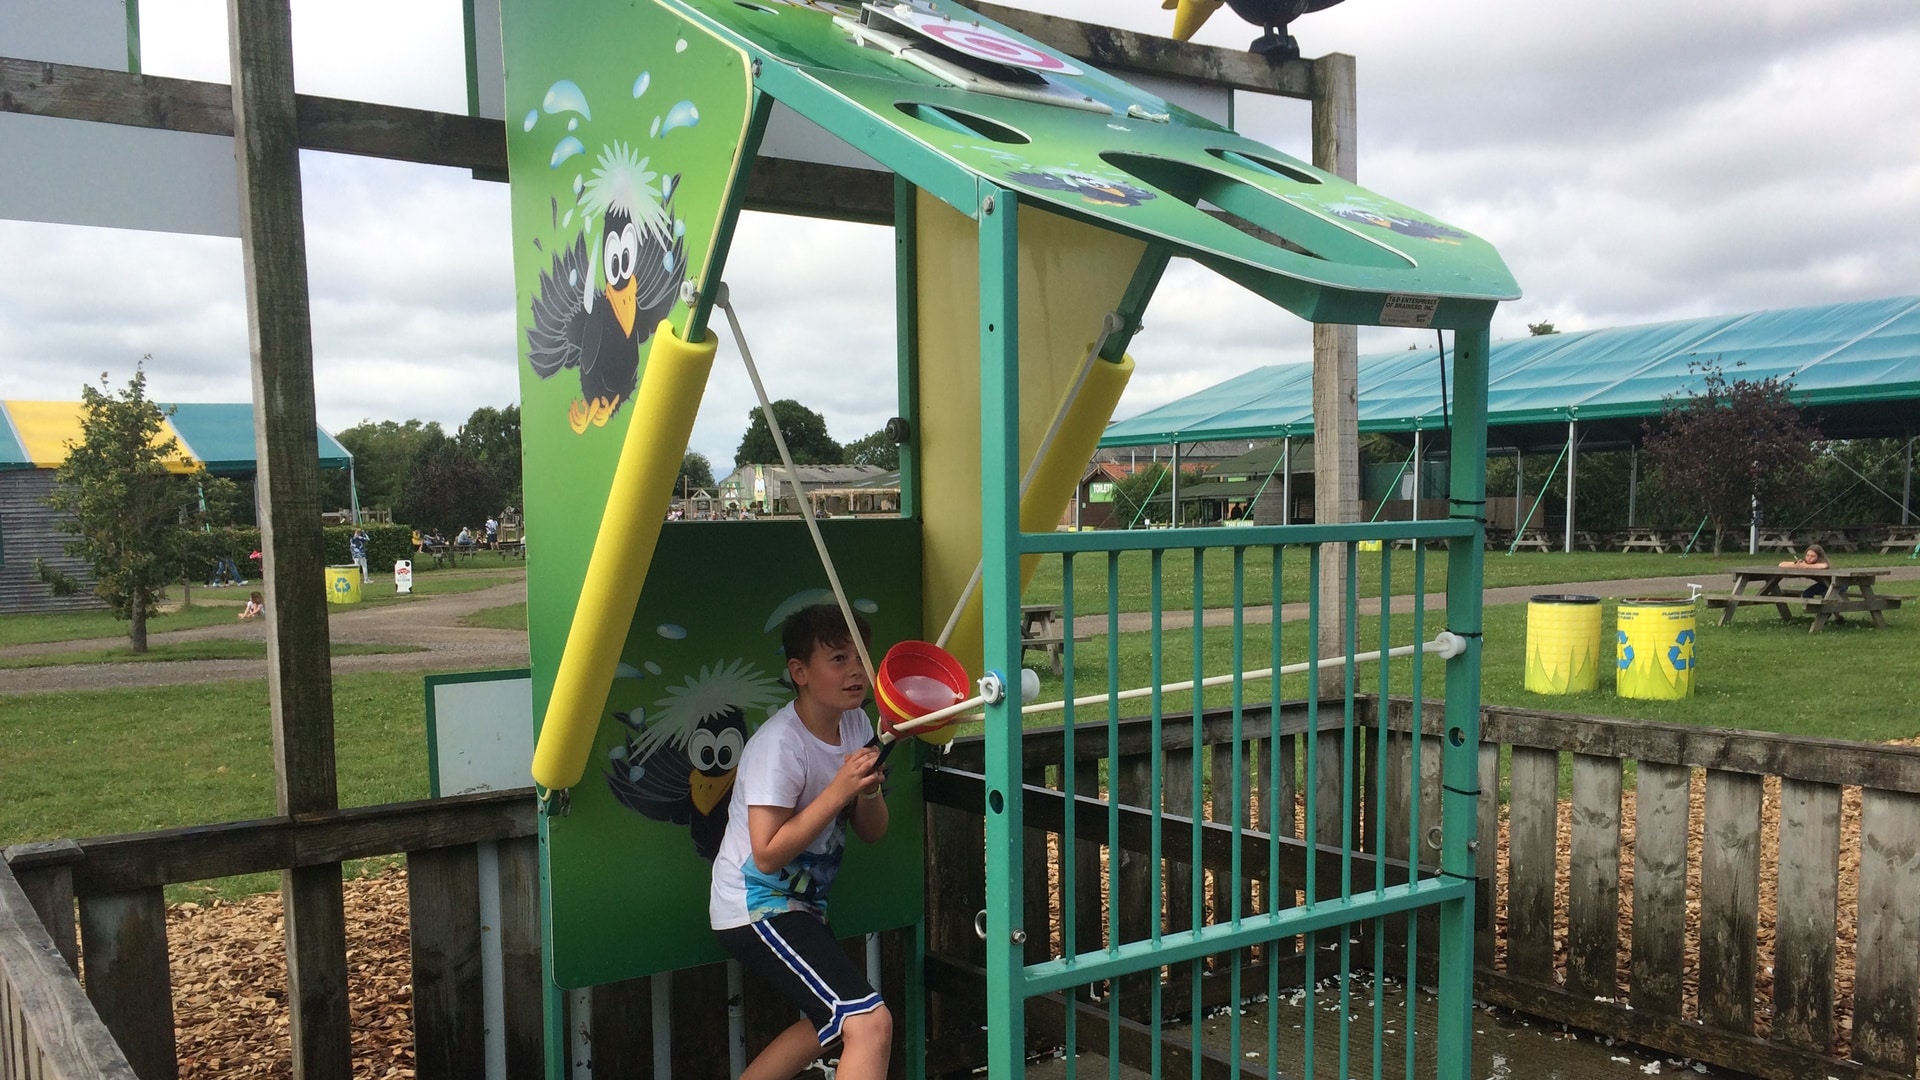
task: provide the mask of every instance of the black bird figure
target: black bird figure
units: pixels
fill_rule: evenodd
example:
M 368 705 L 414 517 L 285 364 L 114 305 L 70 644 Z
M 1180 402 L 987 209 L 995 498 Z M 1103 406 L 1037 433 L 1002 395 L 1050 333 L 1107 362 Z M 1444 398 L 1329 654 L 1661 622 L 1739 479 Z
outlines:
M 685 268 L 685 236 L 672 208 L 678 176 L 665 177 L 656 188 L 655 174 L 623 144 L 617 143 L 604 152 L 582 195 L 588 226 L 554 256 L 551 268 L 540 275 L 538 294 L 532 299 L 533 326 L 527 330 L 528 360 L 538 377 L 549 378 L 565 367 L 578 369 L 582 395 L 569 406 L 569 422 L 576 434 L 606 423 L 636 389 L 640 349 L 672 306 Z M 586 237 L 596 213 L 601 221 L 590 256 Z
M 1227 5 L 1243 20 L 1264 27 L 1265 33 L 1249 45 L 1252 52 L 1279 59 L 1299 59 L 1300 53 L 1296 39 L 1288 33 L 1288 24 L 1302 15 L 1326 9 L 1343 0 L 1224 0 Z M 1174 36 L 1180 40 L 1188 40 L 1221 4 L 1222 0 L 1163 0 L 1163 9 L 1177 9 Z

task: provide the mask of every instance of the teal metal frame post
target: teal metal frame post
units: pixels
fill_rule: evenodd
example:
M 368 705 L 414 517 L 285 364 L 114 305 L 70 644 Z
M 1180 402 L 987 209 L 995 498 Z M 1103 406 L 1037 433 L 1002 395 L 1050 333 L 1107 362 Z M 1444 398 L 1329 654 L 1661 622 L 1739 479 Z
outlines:
M 1455 409 L 1450 454 L 1450 518 L 1473 523 L 1470 537 L 1448 543 L 1447 627 L 1465 640 L 1465 650 L 1447 661 L 1442 764 L 1441 876 L 1470 883 L 1477 877 L 1476 835 L 1479 791 L 1480 698 L 1485 511 L 1485 476 L 1489 333 L 1485 326 L 1456 334 Z M 1440 1080 L 1468 1080 L 1473 1029 L 1474 894 L 1471 888 L 1440 904 L 1437 1054 Z
M 1008 987 L 1012 992 L 989 996 L 987 1019 L 989 1077 L 1020 1076 L 1024 1065 L 1024 951 L 1022 859 L 1022 717 L 1018 675 L 1021 643 L 1013 614 L 1019 610 L 1019 434 L 1018 203 L 1013 192 L 982 181 L 978 188 L 981 417 L 983 656 L 987 679 L 997 676 L 1014 691 L 986 708 L 986 784 L 985 840 L 987 849 L 985 947 L 989 987 Z

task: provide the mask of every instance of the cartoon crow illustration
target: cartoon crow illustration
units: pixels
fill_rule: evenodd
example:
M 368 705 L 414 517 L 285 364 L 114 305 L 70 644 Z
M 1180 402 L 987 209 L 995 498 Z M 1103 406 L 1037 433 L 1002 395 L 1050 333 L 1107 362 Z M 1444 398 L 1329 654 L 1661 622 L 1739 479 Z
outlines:
M 697 855 L 712 861 L 726 830 L 731 791 L 748 731 L 746 719 L 749 710 L 764 713 L 784 700 L 783 687 L 746 663 L 736 659 L 728 664 L 706 666 L 656 703 L 656 717 L 649 723 L 644 709 L 614 715 L 630 732 L 623 744 L 612 749 L 606 775 L 610 790 L 619 803 L 654 821 L 688 826 Z
M 540 275 L 538 294 L 532 301 L 533 326 L 527 330 L 528 359 L 536 374 L 544 380 L 565 368 L 576 368 L 582 393 L 569 407 L 569 422 L 576 434 L 607 423 L 636 388 L 640 349 L 673 304 L 685 266 L 684 231 L 671 209 L 678 176 L 660 177 L 624 143 L 616 142 L 602 152 L 592 178 L 585 182 L 581 200 L 587 211 L 587 226 L 554 256 L 551 268 Z M 602 224 L 596 231 L 592 224 L 597 215 Z M 590 255 L 587 235 L 595 236 Z

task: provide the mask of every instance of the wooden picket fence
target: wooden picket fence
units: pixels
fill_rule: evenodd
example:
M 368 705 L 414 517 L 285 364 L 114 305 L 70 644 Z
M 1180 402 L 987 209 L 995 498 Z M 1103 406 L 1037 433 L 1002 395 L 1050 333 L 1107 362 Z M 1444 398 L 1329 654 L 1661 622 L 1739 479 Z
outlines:
M 1481 751 L 1483 800 L 1478 853 L 1484 881 L 1475 991 L 1492 1003 L 1762 1077 L 1914 1078 L 1920 978 L 1920 750 L 1488 707 Z M 410 867 L 416 1066 L 420 1077 L 480 1076 L 477 846 L 498 845 L 510 1076 L 538 1075 L 542 1056 L 533 803 L 524 790 L 11 849 L 0 872 L 0 1080 L 176 1076 L 163 890 L 169 884 L 404 852 Z M 1165 776 L 1187 776 L 1198 752 L 1216 791 L 1231 791 L 1230 717 L 1210 711 L 1200 721 L 1166 716 L 1156 745 L 1143 721 L 1124 721 L 1110 749 L 1104 723 L 1075 730 L 1080 797 L 1117 797 L 1126 812 L 1113 843 L 1087 814 L 1076 852 L 1060 851 L 1058 834 L 1069 807 L 1055 766 L 1028 775 L 1027 926 L 1061 924 L 1049 859 L 1077 859 L 1084 874 L 1117 859 L 1123 926 L 1158 918 L 1171 930 L 1231 907 L 1221 875 L 1198 913 L 1182 898 L 1144 892 L 1144 780 L 1157 754 Z M 977 1019 L 982 953 L 973 915 L 985 906 L 978 742 L 962 742 L 928 777 L 929 1074 L 964 1075 L 985 1059 Z M 1421 769 L 1422 822 L 1438 822 L 1437 748 L 1428 737 L 1415 762 L 1409 701 L 1380 704 L 1363 698 L 1355 792 L 1341 792 L 1336 740 L 1313 738 L 1304 704 L 1244 710 L 1241 762 L 1252 782 L 1280 738 L 1281 806 L 1295 794 L 1289 774 L 1306 753 L 1320 754 L 1321 806 L 1355 798 L 1360 819 L 1404 847 L 1413 769 Z M 1336 888 L 1339 862 L 1329 848 L 1286 835 L 1280 882 L 1265 882 L 1266 816 L 1252 799 L 1201 798 L 1203 868 L 1229 866 L 1235 815 L 1243 844 L 1260 850 L 1241 902 L 1254 911 L 1272 889 L 1299 888 L 1309 857 Z M 725 974 L 715 967 L 674 974 L 676 1075 L 724 1076 Z M 595 988 L 595 1072 L 603 1076 L 651 1075 L 649 981 Z M 1297 942 L 1243 957 L 1242 975 L 1260 986 L 1271 963 L 1286 984 L 1301 977 Z M 1035 999 L 1028 1026 L 1036 1050 L 1059 1043 L 1067 1001 Z M 784 1009 L 749 981 L 749 1041 L 761 1041 L 788 1021 Z M 1353 873 L 1371 886 L 1377 858 L 1399 879 L 1411 854 L 1389 845 L 1354 857 Z M 1184 828 L 1168 827 L 1163 855 L 1176 882 L 1195 855 Z M 1063 741 L 1057 728 L 1028 734 L 1028 760 L 1059 762 Z M 912 934 L 887 939 L 887 993 L 896 993 Z M 1171 786 L 1160 796 L 1165 821 L 1180 822 L 1196 800 Z M 1122 1017 L 1121 1046 L 1138 1060 L 1150 1043 L 1137 1019 Z M 1207 1004 L 1226 1003 L 1228 986 L 1218 963 L 1201 974 Z M 1060 953 L 1059 936 L 1029 936 L 1029 961 Z M 1081 1037 L 1106 1039 L 1104 1010 L 1082 1012 Z M 1082 893 L 1078 925 L 1101 927 L 1100 898 Z M 1859 840 L 1843 839 L 1842 807 L 1858 799 Z M 1239 1076 L 1240 1064 L 1207 1057 L 1203 1076 Z M 1191 1069 L 1182 1047 L 1163 1047 L 1163 1066 Z M 1631 858 L 1621 856 L 1629 790 L 1634 831 Z M 1342 722 L 1339 702 L 1318 710 L 1321 730 Z M 1854 957 L 1851 986 L 1835 978 L 1840 956 Z M 1777 916 L 1763 924 L 1761 895 L 1772 895 Z M 1429 703 L 1424 731 L 1439 731 L 1438 707 Z

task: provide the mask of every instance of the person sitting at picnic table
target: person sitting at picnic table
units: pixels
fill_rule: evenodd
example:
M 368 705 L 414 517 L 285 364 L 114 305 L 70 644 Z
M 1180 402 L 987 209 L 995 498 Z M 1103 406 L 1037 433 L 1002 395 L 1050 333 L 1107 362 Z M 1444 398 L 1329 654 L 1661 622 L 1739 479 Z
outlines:
M 422 532 L 419 528 L 413 528 L 411 535 L 411 541 L 413 549 L 416 552 L 423 550 L 424 539 Z
M 475 544 L 471 528 L 463 526 L 459 531 L 453 542 L 455 547 L 471 547 Z
M 1793 569 L 1824 570 L 1830 569 L 1828 558 L 1820 544 L 1808 544 L 1803 555 L 1796 561 L 1783 561 L 1778 564 L 1781 568 Z M 1811 599 L 1825 595 L 1830 587 L 1826 581 L 1816 581 L 1801 593 L 1802 597 Z

